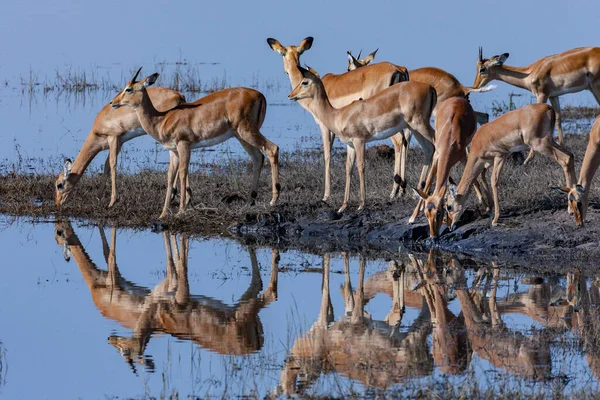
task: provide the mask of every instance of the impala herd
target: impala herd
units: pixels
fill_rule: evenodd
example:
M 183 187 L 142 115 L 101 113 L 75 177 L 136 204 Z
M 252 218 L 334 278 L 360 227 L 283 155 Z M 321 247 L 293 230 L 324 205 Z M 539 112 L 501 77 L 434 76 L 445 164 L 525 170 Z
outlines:
M 452 75 L 440 69 L 430 67 L 411 70 L 387 62 L 373 63 L 377 50 L 363 59 L 348 52 L 348 72 L 339 75 L 327 74 L 322 77 L 312 68 L 300 66 L 300 56 L 313 45 L 313 37 L 307 37 L 297 46 L 284 46 L 275 38 L 266 39 L 270 48 L 281 55 L 292 89 L 288 99 L 296 101 L 313 116 L 321 131 L 324 152 L 325 184 L 322 200 L 327 201 L 331 195 L 330 169 L 332 144 L 336 136 L 347 145 L 346 182 L 343 202 L 338 212 L 343 212 L 348 206 L 352 168 L 357 162 L 360 193 L 359 211 L 365 208 L 365 145 L 369 142 L 391 138 L 395 152 L 395 158 L 391 199 L 406 191 L 407 184 L 405 176 L 408 146 L 413 135 L 426 154 L 419 181 L 413 183 L 420 200 L 408 223 L 414 223 L 422 209 L 429 222 L 431 238 L 439 236 L 445 215 L 448 227 L 454 230 L 464 210 L 471 187 L 475 188 L 481 202 L 487 202 L 488 212 L 494 207 L 493 225 L 497 225 L 500 214 L 498 191 L 499 177 L 506 159 L 511 153 L 529 149 L 528 162 L 536 151 L 554 158 L 564 171 L 566 184 L 557 187 L 567 194 L 569 210 L 579 227 L 584 224 L 588 204 L 591 181 L 600 163 L 600 118 L 595 119 L 579 178 L 576 182 L 573 154 L 564 147 L 559 96 L 589 89 L 600 105 L 600 48 L 579 48 L 543 58 L 526 67 L 507 66 L 508 52 L 485 59 L 480 47 L 474 87 L 465 87 Z M 271 163 L 272 193 L 270 205 L 275 205 L 280 194 L 279 173 L 279 147 L 260 133 L 266 112 L 267 102 L 263 94 L 255 90 L 241 87 L 220 90 L 189 104 L 181 94 L 167 88 L 151 88 L 158 78 L 156 73 L 138 80 L 141 67 L 124 88 L 97 116 L 91 131 L 75 161 L 66 160 L 63 171 L 56 180 L 56 205 L 64 204 L 92 159 L 102 150 L 109 149 L 104 171 L 106 180 L 110 171 L 112 188 L 109 208 L 117 202 L 116 181 L 116 164 L 119 151 L 126 141 L 147 133 L 169 150 L 170 160 L 165 201 L 160 218 L 166 218 L 178 177 L 180 190 L 179 214 L 184 212 L 191 196 L 188 174 L 191 150 L 215 145 L 235 137 L 249 154 L 253 164 L 253 174 L 250 197 L 255 198 L 265 154 Z M 531 91 L 538 102 L 509 112 L 489 123 L 487 114 L 473 110 L 468 99 L 470 93 L 488 91 L 492 80 L 499 80 Z M 449 179 L 451 167 L 460 161 L 466 165 L 458 186 Z M 492 166 L 491 191 L 486 179 L 486 172 Z M 558 143 L 552 138 L 555 124 L 558 131 Z M 434 192 L 429 192 L 437 176 Z M 432 116 L 435 120 L 435 130 L 430 123 Z M 549 99 L 552 106 L 544 104 Z

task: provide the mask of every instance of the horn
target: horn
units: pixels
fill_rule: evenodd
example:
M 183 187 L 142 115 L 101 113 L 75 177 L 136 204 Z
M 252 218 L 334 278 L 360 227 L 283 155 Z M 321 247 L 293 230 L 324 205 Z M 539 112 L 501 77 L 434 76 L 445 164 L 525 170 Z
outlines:
M 135 74 L 132 79 L 131 82 L 135 82 L 138 76 L 142 69 L 142 67 L 140 67 Z
M 360 60 L 362 51 L 362 49 L 361 49 L 358 54 L 356 58 L 358 60 Z
M 479 50 L 478 58 L 479 56 L 479 62 L 483 62 L 482 48 L 480 45 Z

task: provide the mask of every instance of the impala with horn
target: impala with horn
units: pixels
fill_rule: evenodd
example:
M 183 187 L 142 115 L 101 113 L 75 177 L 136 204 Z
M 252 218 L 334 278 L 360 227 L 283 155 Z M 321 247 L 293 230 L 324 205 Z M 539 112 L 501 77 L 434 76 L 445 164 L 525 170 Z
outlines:
M 167 192 L 163 209 L 160 218 L 166 218 L 176 175 L 175 170 L 178 169 L 181 190 L 179 214 L 183 213 L 187 204 L 185 187 L 187 181 L 191 150 L 214 146 L 235 136 L 249 155 L 253 164 L 253 177 L 250 197 L 255 198 L 264 159 L 263 151 L 267 155 L 271 164 L 272 184 L 272 198 L 270 204 L 274 205 L 279 198 L 280 185 L 278 180 L 279 164 L 279 147 L 265 138 L 259 130 L 265 118 L 267 102 L 263 94 L 255 90 L 241 87 L 220 90 L 202 98 L 193 103 L 182 104 L 166 112 L 157 111 L 148 94 L 147 87 L 154 84 L 159 74 L 155 73 L 137 82 L 141 67 L 126 86 L 110 103 L 113 108 L 128 106 L 134 109 L 143 129 L 151 136 L 170 151 L 170 163 L 168 173 Z

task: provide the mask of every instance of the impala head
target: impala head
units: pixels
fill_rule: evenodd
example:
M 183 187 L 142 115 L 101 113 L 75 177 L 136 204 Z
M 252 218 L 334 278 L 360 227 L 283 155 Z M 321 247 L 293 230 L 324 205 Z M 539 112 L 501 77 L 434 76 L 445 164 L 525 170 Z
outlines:
M 140 67 L 131 80 L 127 84 L 123 90 L 117 94 L 110 104 L 114 109 L 124 106 L 129 106 L 136 108 L 141 104 L 146 88 L 147 87 L 155 83 L 159 75 L 157 72 L 139 81 L 136 80 L 142 68 Z
M 73 182 L 69 179 L 71 175 L 72 163 L 71 159 L 66 159 L 63 166 L 63 172 L 59 174 L 56 180 L 55 185 L 55 205 L 57 206 L 62 205 L 66 201 L 74 187 Z
M 69 246 L 69 239 L 77 241 L 76 237 L 73 239 L 74 233 L 71 224 L 68 222 L 57 222 L 55 225 L 55 239 L 58 245 L 62 247 L 63 251 L 63 256 L 65 261 L 69 262 L 71 257 L 71 252 Z
M 585 189 L 582 185 L 577 185 L 573 188 L 565 187 L 555 187 L 554 189 L 562 193 L 567 193 L 568 206 L 573 213 L 576 221 L 576 226 L 583 226 L 587 210 L 584 206 L 584 197 Z
M 502 67 L 504 63 L 509 56 L 509 53 L 504 53 L 500 55 L 496 55 L 488 59 L 483 59 L 482 49 L 480 46 L 478 56 L 476 77 L 473 86 L 475 88 L 480 88 L 484 86 L 491 81 L 495 79 L 497 70 Z
M 309 36 L 303 40 L 298 46 L 284 46 L 278 41 L 272 38 L 268 38 L 267 41 L 272 50 L 276 51 L 283 57 L 285 73 L 289 76 L 296 71 L 296 68 L 300 66 L 300 56 L 305 51 L 310 49 L 314 39 Z
M 448 216 L 447 223 L 451 231 L 455 229 L 457 224 L 465 210 L 464 204 L 466 199 L 466 196 L 462 194 L 457 194 L 457 186 L 453 183 L 448 183 L 448 194 L 446 207 L 446 211 Z
M 322 84 L 318 76 L 312 72 L 307 69 L 297 66 L 302 75 L 302 79 L 290 93 L 287 97 L 291 100 L 296 101 L 307 98 L 313 98 L 317 92 L 318 88 L 323 85 Z
M 148 371 L 153 372 L 155 369 L 155 365 L 152 357 L 144 354 L 145 348 L 145 344 L 141 343 L 139 338 L 133 337 L 124 337 L 113 335 L 108 337 L 108 342 L 116 348 L 135 374 L 137 374 L 136 363 L 145 367 Z
M 437 238 L 440 232 L 442 223 L 444 222 L 444 216 L 445 212 L 444 207 L 444 199 L 446 191 L 445 186 L 441 192 L 430 195 L 418 189 L 413 188 L 416 194 L 425 202 L 424 207 L 424 211 L 425 215 L 428 220 L 430 229 L 430 238 Z
M 348 64 L 347 71 L 351 71 L 355 69 L 363 67 L 367 65 L 373 61 L 378 49 L 377 49 L 364 58 L 360 60 L 361 50 L 358 54 L 356 58 L 352 55 L 350 51 L 347 51 L 348 59 Z

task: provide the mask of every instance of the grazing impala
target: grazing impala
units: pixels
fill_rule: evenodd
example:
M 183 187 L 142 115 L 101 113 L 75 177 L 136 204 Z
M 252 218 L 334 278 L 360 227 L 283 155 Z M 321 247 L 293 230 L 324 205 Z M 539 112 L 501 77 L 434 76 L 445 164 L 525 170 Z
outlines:
M 474 112 L 467 98 L 452 97 L 439 105 L 435 123 L 437 139 L 433 162 L 424 189 L 414 189 L 421 198 L 408 223 L 413 223 L 424 204 L 424 212 L 429 222 L 430 230 L 430 237 L 434 238 L 438 236 L 443 221 L 444 209 L 444 200 L 451 168 L 459 161 L 464 163 L 467 159 L 467 148 L 475 132 L 476 124 Z M 428 195 L 434 176 L 437 176 L 434 194 Z M 481 200 L 481 191 L 478 187 L 478 182 L 473 182 Z M 488 187 L 486 193 L 488 197 L 488 207 L 492 204 Z
M 205 348 L 220 354 L 248 354 L 259 350 L 263 344 L 262 324 L 258 313 L 277 298 L 279 252 L 273 249 L 270 281 L 266 290 L 261 295 L 262 285 L 260 270 L 254 249 L 249 250 L 252 277 L 248 288 L 236 305 L 230 306 L 207 296 L 190 294 L 188 278 L 188 238 L 181 236 L 178 241 L 176 236 L 164 233 L 166 256 L 166 278 L 152 289 L 137 286 L 120 275 L 116 260 L 116 228 L 112 230 L 110 246 L 101 227 L 100 233 L 108 270 L 100 270 L 90 258 L 69 222 L 57 222 L 55 229 L 55 239 L 63 249 L 67 260 L 73 257 L 89 289 L 94 304 L 104 317 L 112 319 L 134 332 L 131 337 L 109 336 L 109 343 L 119 349 L 120 353 L 135 372 L 135 363 L 140 364 L 152 370 L 151 357 L 145 355 L 145 350 L 151 338 L 158 333 L 166 333 L 178 338 L 192 341 Z
M 365 185 L 364 168 L 365 144 L 370 141 L 386 139 L 407 127 L 416 133 L 417 137 L 421 136 L 419 142 L 423 141 L 432 145 L 423 148 L 426 152 L 424 171 L 430 166 L 433 154 L 434 132 L 429 122 L 435 102 L 435 91 L 431 86 L 416 82 L 402 82 L 394 85 L 365 100 L 356 101 L 342 108 L 335 108 L 330 102 L 324 86 L 318 76 L 299 66 L 303 78 L 288 96 L 292 100 L 305 100 L 305 106 L 332 132 L 347 144 L 346 181 L 344 201 L 338 212 L 344 212 L 349 202 L 351 173 L 356 159 L 358 166 L 360 184 L 360 202 L 359 211 L 365 207 Z
M 575 217 L 577 226 L 583 226 L 587 212 L 589 201 L 589 196 L 592 180 L 600 164 L 600 116 L 598 116 L 593 125 L 590 132 L 588 145 L 586 151 L 580 172 L 578 183 L 573 187 L 560 187 L 559 190 L 568 193 L 568 204 Z
M 107 104 L 97 115 L 91 130 L 74 162 L 66 159 L 62 173 L 58 175 L 55 186 L 56 194 L 56 205 L 64 204 L 92 160 L 100 151 L 108 149 L 109 155 L 106 161 L 104 171 L 105 181 L 110 171 L 111 183 L 111 199 L 108 207 L 112 207 L 117 200 L 116 187 L 116 178 L 117 158 L 122 145 L 133 138 L 146 134 L 142 127 L 134 110 L 129 108 L 114 109 Z M 147 90 L 153 104 L 161 111 L 165 111 L 185 102 L 184 96 L 174 90 L 158 87 Z
M 511 152 L 520 151 L 528 147 L 530 151 L 525 163 L 532 159 L 535 150 L 553 158 L 560 164 L 564 171 L 567 187 L 572 187 L 575 180 L 574 163 L 572 154 L 554 141 L 552 134 L 555 121 L 555 114 L 552 108 L 546 104 L 532 104 L 507 113 L 480 128 L 473 137 L 467 163 L 458 187 L 451 185 L 447 208 L 449 216 L 452 221 L 453 230 L 464 211 L 464 205 L 472 185 L 485 168 L 493 164 L 492 179 L 492 187 L 494 206 L 494 217 L 491 225 L 496 225 L 500 216 L 500 210 L 498 196 L 498 181 L 505 161 Z
M 141 67 L 128 84 L 111 102 L 112 107 L 130 106 L 135 110 L 142 126 L 146 132 L 170 151 L 170 163 L 168 173 L 168 182 L 166 198 L 160 218 L 166 217 L 176 175 L 174 170 L 178 168 L 180 187 L 186 188 L 191 149 L 213 146 L 234 137 L 238 139 L 251 158 L 253 165 L 253 179 L 250 197 L 255 198 L 264 158 L 263 151 L 268 155 L 272 170 L 272 196 L 271 205 L 275 204 L 279 196 L 280 186 L 278 180 L 279 159 L 279 147 L 264 137 L 259 130 L 264 120 L 267 104 L 264 95 L 255 90 L 241 87 L 222 90 L 211 94 L 193 103 L 180 105 L 166 112 L 159 112 L 152 103 L 146 88 L 154 83 L 158 77 L 158 72 L 136 82 Z M 186 190 L 181 190 L 179 214 L 184 212 L 186 204 Z
M 408 80 L 406 68 L 384 62 L 371 65 L 358 71 L 354 71 L 338 75 L 332 74 L 323 75 L 322 81 L 331 103 L 335 108 L 340 108 L 360 99 L 366 99 L 396 83 Z M 284 69 L 290 80 L 293 90 L 303 79 L 299 69 L 300 63 L 300 55 L 312 47 L 313 37 L 307 37 L 297 46 L 283 46 L 278 40 L 271 38 L 267 39 L 269 46 L 283 57 Z M 300 100 L 300 105 L 312 114 L 320 128 L 323 141 L 325 170 L 325 185 L 323 201 L 327 201 L 330 196 L 331 185 L 330 174 L 330 165 L 332 145 L 335 136 L 307 106 L 309 102 Z M 395 197 L 401 187 L 404 192 L 406 186 L 405 175 L 405 164 L 402 160 L 401 154 L 404 139 L 401 135 L 391 137 L 395 150 L 395 159 L 394 182 L 391 197 Z M 426 141 L 419 141 L 420 145 L 433 153 L 433 145 Z M 425 171 L 421 176 L 421 181 L 425 180 Z M 422 140 L 418 135 L 416 140 Z
M 499 80 L 518 87 L 531 91 L 536 98 L 538 103 L 545 103 L 549 100 L 556 113 L 556 122 L 559 143 L 563 145 L 563 137 L 559 96 L 584 90 L 590 90 L 600 105 L 600 48 L 594 47 L 577 48 L 555 55 L 542 58 L 530 65 L 523 67 L 507 66 L 503 64 L 509 56 L 509 52 L 494 56 L 489 59 L 484 59 L 481 46 L 478 56 L 476 77 L 473 86 L 476 88 L 480 88 L 493 80 Z
M 463 97 L 467 96 L 471 93 L 478 93 L 493 90 L 496 86 L 490 85 L 478 88 L 468 87 L 462 85 L 455 76 L 441 69 L 433 67 L 425 67 L 407 71 L 411 81 L 421 82 L 432 86 L 436 90 L 437 96 L 437 104 L 440 104 L 449 98 L 456 97 Z M 348 71 L 367 66 L 373 59 L 377 50 L 361 60 L 355 59 L 349 51 L 348 53 Z M 483 124 L 489 122 L 489 114 L 475 111 L 478 124 Z M 437 106 L 434 110 L 434 118 L 437 112 Z

